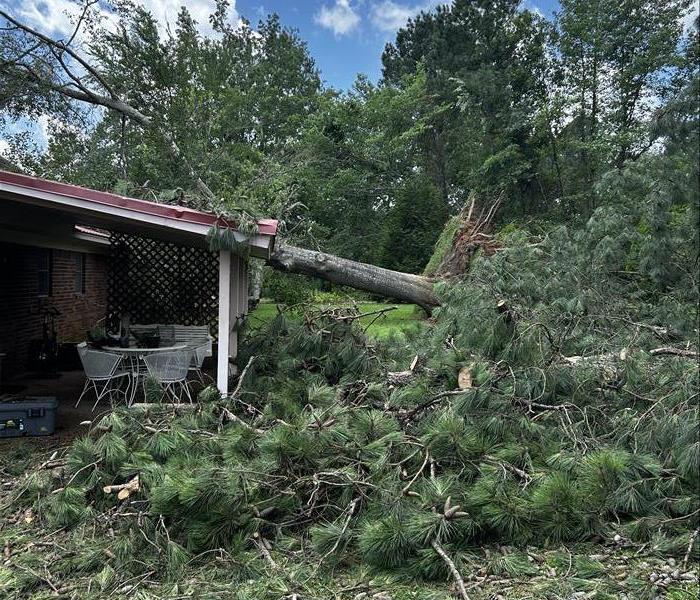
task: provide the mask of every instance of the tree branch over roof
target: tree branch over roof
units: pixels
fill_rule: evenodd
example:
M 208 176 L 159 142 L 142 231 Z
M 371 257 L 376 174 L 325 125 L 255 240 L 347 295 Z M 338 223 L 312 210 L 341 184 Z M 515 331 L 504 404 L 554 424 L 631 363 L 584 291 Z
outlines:
M 175 139 L 169 132 L 154 124 L 153 119 L 128 103 L 120 96 L 93 65 L 71 46 L 85 17 L 88 9 L 95 2 L 87 2 L 68 43 L 53 39 L 12 17 L 5 11 L 0 8 L 0 16 L 14 27 L 35 41 L 31 48 L 22 51 L 19 56 L 11 60 L 5 60 L 0 66 L 0 73 L 8 73 L 12 67 L 24 69 L 31 81 L 63 96 L 96 106 L 100 106 L 119 113 L 160 135 L 165 141 L 168 150 L 172 157 L 184 164 L 199 193 L 210 201 L 216 196 L 197 173 L 187 158 L 181 151 Z M 36 56 L 35 51 L 46 48 L 56 60 L 64 75 L 71 80 L 73 84 L 57 83 L 53 76 L 53 69 L 49 68 L 46 74 L 38 72 L 25 61 L 28 57 L 45 61 L 44 57 Z M 64 53 L 77 62 L 103 91 L 98 92 L 91 89 L 73 71 L 64 59 Z

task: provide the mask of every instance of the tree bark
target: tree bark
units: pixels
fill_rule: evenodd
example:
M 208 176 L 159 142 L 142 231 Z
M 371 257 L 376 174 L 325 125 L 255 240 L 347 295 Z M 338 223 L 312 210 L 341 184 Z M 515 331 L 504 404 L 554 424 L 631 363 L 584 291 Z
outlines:
M 446 564 L 455 582 L 460 597 L 464 600 L 470 600 L 466 590 L 466 587 L 464 581 L 454 563 L 449 556 L 436 540 L 432 540 L 431 545 L 432 547 Z
M 321 278 L 330 282 L 377 294 L 385 297 L 417 304 L 429 313 L 433 308 L 441 304 L 433 289 L 433 281 L 426 277 L 391 270 L 339 257 L 321 252 L 292 246 L 278 242 L 275 249 L 268 262 L 276 270 Z

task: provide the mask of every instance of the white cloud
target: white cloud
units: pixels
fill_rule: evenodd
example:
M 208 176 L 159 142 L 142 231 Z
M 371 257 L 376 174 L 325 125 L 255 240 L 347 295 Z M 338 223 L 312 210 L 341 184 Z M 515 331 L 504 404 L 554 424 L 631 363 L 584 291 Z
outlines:
M 68 0 L 49 0 L 42 2 L 31 0 L 20 3 L 20 8 L 13 10 L 12 6 L 8 7 L 10 14 L 29 25 L 41 30 L 43 32 L 49 34 L 57 34 L 70 32 L 74 26 L 71 22 L 69 15 L 77 12 L 77 6 L 72 2 Z
M 141 4 L 152 13 L 159 23 L 163 24 L 167 23 L 174 27 L 176 22 L 178 13 L 183 5 L 186 6 L 192 17 L 198 24 L 200 31 L 204 33 L 211 31 L 209 17 L 215 9 L 215 4 L 213 0 L 141 0 Z M 238 19 L 235 10 L 235 0 L 231 4 L 232 8 L 231 17 L 233 22 Z
M 337 36 L 344 35 L 350 32 L 356 28 L 361 19 L 350 4 L 349 0 L 336 0 L 334 5 L 330 6 L 323 5 L 321 9 L 315 16 L 315 21 L 321 26 L 331 30 Z
M 55 36 L 70 34 L 73 30 L 75 18 L 81 11 L 81 5 L 71 0 L 19 0 L 19 8 L 8 7 L 10 14 L 15 13 L 21 20 L 45 33 Z M 167 25 L 174 26 L 180 9 L 184 4 L 198 25 L 200 32 L 207 34 L 211 32 L 209 17 L 215 8 L 215 0 L 141 0 L 140 4 L 150 12 L 163 28 Z M 114 21 L 114 15 L 104 8 L 100 6 L 100 14 L 108 21 Z M 235 0 L 231 0 L 231 22 L 235 22 L 239 19 L 235 9 Z M 0 5 L 6 5 L 6 1 L 0 1 Z
M 395 31 L 406 24 L 408 20 L 420 11 L 421 7 L 411 7 L 398 4 L 390 0 L 386 0 L 373 6 L 371 10 L 372 20 L 374 26 L 383 31 Z
M 416 16 L 422 11 L 428 11 L 440 5 L 447 4 L 451 4 L 450 0 L 425 0 L 421 3 L 408 5 L 399 3 L 392 0 L 384 0 L 374 4 L 371 9 L 371 16 L 372 24 L 378 29 L 385 32 L 394 32 L 405 25 L 409 19 Z
M 7 154 L 7 153 L 10 148 L 10 144 L 4 139 L 0 139 L 0 156 Z

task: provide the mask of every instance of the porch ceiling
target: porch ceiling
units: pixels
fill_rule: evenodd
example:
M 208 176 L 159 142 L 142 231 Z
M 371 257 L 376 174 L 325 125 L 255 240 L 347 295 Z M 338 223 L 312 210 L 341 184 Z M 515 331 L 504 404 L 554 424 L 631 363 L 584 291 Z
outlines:
M 178 206 L 165 205 L 17 174 L 0 170 L 0 239 L 26 236 L 26 243 L 33 243 L 32 238 L 45 238 L 72 244 L 95 244 L 99 240 L 88 240 L 76 234 L 75 226 L 80 225 L 122 232 L 195 247 L 206 247 L 206 234 L 213 225 L 226 226 L 234 229 L 236 240 L 249 243 L 251 256 L 267 258 L 273 249 L 277 222 L 272 220 L 260 220 L 258 235 L 247 236 L 235 229 L 235 224 L 224 222 L 215 215 Z

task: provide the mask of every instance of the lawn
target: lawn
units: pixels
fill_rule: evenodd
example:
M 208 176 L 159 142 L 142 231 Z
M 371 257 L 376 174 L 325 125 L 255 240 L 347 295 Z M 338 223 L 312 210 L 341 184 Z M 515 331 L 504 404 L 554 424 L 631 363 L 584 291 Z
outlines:
M 360 319 L 362 326 L 367 328 L 368 335 L 377 339 L 384 339 L 395 333 L 402 333 L 413 328 L 417 328 L 419 324 L 424 318 L 423 310 L 412 304 L 393 304 L 374 302 L 363 302 L 356 305 L 363 314 L 374 313 Z M 270 321 L 277 313 L 277 305 L 272 302 L 262 301 L 250 316 L 250 325 L 254 328 L 258 328 Z M 375 312 L 385 309 L 395 307 L 394 309 L 379 315 Z M 319 304 L 315 307 L 320 309 L 332 307 L 327 304 Z

